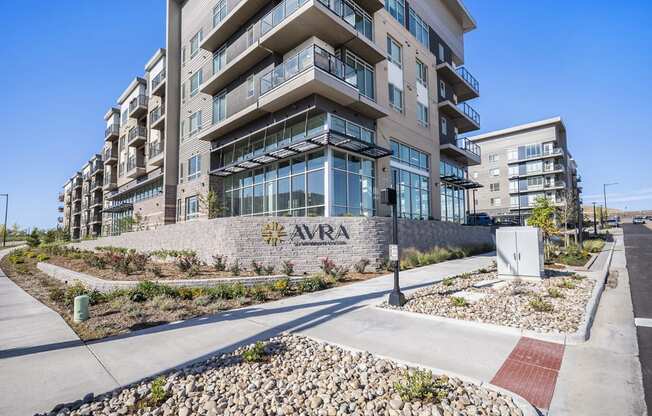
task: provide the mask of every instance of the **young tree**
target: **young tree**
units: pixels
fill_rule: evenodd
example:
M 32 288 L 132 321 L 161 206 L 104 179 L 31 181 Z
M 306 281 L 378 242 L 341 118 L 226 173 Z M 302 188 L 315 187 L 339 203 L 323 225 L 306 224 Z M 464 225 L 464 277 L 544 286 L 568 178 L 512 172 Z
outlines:
M 545 247 L 549 247 L 549 241 L 550 237 L 559 233 L 559 230 L 554 219 L 558 210 L 552 205 L 551 201 L 544 197 L 540 197 L 535 200 L 535 205 L 532 211 L 532 213 L 528 220 L 528 224 L 541 229 L 544 239 Z M 546 251 L 546 257 L 549 257 L 548 249 Z
M 26 241 L 29 247 L 36 247 L 40 245 L 40 238 L 38 229 L 35 227 L 27 238 Z
M 223 210 L 219 205 L 217 193 L 212 189 L 205 194 L 207 195 L 200 195 L 200 202 L 203 207 L 206 211 L 209 219 L 217 218 Z

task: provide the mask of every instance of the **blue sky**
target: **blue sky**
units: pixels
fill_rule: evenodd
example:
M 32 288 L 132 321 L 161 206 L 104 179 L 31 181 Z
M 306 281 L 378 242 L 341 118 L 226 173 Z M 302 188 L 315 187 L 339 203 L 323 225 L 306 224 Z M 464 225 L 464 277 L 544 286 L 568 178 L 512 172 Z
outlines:
M 466 0 L 466 4 L 478 23 L 478 29 L 466 36 L 466 65 L 481 84 L 481 97 L 472 104 L 482 115 L 482 132 L 558 115 L 563 117 L 567 128 L 571 151 L 578 162 L 583 181 L 585 203 L 600 199 L 603 182 L 620 182 L 619 186 L 609 187 L 609 206 L 632 209 L 652 208 L 652 185 L 649 181 L 652 159 L 652 139 L 648 125 L 652 119 L 652 53 L 648 47 L 652 42 L 652 1 L 629 0 L 625 7 L 610 1 L 534 1 Z M 101 148 L 104 128 L 103 115 L 135 75 L 142 75 L 144 65 L 157 48 L 164 46 L 165 2 L 161 0 L 61 1 L 24 0 L 17 2 L 1 0 L 3 23 L 0 27 L 0 173 L 0 193 L 10 193 L 9 223 L 17 222 L 22 226 L 50 227 L 56 224 L 57 195 L 62 185 L 90 156 Z

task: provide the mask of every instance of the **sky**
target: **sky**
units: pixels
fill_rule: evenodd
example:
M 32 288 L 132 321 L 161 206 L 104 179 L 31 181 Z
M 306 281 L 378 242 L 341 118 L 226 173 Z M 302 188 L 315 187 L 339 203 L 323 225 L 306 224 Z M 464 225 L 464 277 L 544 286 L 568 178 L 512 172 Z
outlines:
M 652 120 L 652 16 L 652 1 L 636 0 L 619 3 L 609 0 L 548 0 L 544 1 L 464 0 L 479 27 L 465 36 L 465 66 L 480 81 L 481 97 L 469 103 L 482 115 L 480 133 L 560 115 L 566 125 L 570 150 L 577 162 L 582 179 L 584 203 L 602 202 L 603 183 L 619 182 L 607 188 L 609 207 L 633 210 L 652 209 L 652 184 L 648 181 L 652 172 L 652 139 L 648 125 Z M 60 188 L 102 145 L 105 125 L 103 116 L 134 77 L 143 74 L 145 64 L 158 47 L 164 47 L 165 0 L 59 1 L 27 0 L 1 0 L 0 55 L 0 193 L 10 193 L 8 223 L 29 227 L 55 227 Z M 4 202 L 0 196 L 0 221 L 4 212 Z

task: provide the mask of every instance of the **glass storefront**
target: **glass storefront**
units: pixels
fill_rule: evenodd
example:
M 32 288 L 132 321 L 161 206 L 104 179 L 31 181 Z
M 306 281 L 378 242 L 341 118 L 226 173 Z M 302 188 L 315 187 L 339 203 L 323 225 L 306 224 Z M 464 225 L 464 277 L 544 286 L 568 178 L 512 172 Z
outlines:
M 442 180 L 440 188 L 441 216 L 441 220 L 451 222 L 462 223 L 466 223 L 466 190 L 461 186 Z M 440 163 L 440 177 L 452 177 L 461 179 L 465 179 L 467 175 L 466 170 L 463 168 L 442 160 Z
M 391 162 L 392 170 L 391 168 L 392 181 L 396 186 L 398 193 L 398 208 L 399 216 L 403 218 L 422 219 L 427 219 L 431 217 L 430 210 L 429 155 L 412 147 L 399 143 L 394 140 L 390 140 L 390 144 L 393 152 Z

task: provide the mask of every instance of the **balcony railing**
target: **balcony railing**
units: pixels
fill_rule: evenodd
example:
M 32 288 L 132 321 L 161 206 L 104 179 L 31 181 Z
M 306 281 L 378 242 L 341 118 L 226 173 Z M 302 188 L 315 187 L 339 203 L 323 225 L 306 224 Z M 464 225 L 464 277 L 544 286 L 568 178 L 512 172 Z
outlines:
M 458 67 L 457 66 L 456 71 L 460 77 L 462 77 L 478 94 L 479 92 L 479 82 L 470 73 L 466 68 L 462 66 L 463 67 Z
M 135 126 L 129 130 L 128 137 L 128 141 L 130 142 L 134 139 L 138 137 L 141 137 L 146 138 L 147 136 L 147 129 L 143 126 Z
M 103 181 L 104 186 L 111 185 L 109 184 L 115 183 L 115 179 L 111 173 L 109 173 L 104 176 Z
M 103 155 L 103 159 L 105 162 L 113 158 L 117 158 L 117 151 L 114 151 L 113 147 L 108 147 L 104 149 Z
M 148 146 L 148 154 L 149 159 L 152 159 L 156 157 L 163 152 L 163 144 L 161 140 L 154 142 L 150 142 Z
M 352 2 L 346 1 L 341 1 L 317 0 L 364 36 L 373 42 L 373 20 L 356 5 Z M 261 36 L 264 35 L 305 4 L 309 0 L 284 0 L 261 19 Z
M 150 125 L 152 125 L 156 123 L 164 114 L 165 116 L 165 106 L 159 106 L 150 112 Z
M 287 60 L 262 76 L 260 80 L 260 86 L 261 96 L 266 93 L 301 73 L 305 70 L 314 66 L 357 88 L 357 74 L 354 68 L 348 65 L 324 49 L 316 45 L 312 45 Z
M 469 105 L 465 102 L 460 103 L 462 104 L 458 104 L 458 108 L 467 116 L 477 124 L 480 125 L 480 116 L 478 112 L 476 111 Z
M 105 133 L 105 138 L 109 137 L 113 135 L 119 135 L 119 131 L 120 127 L 119 123 L 114 123 L 106 128 Z
M 153 78 L 151 82 L 151 86 L 152 90 L 155 90 L 161 83 L 165 81 L 166 75 L 165 69 L 163 69 Z
M 131 113 L 136 109 L 139 107 L 147 107 L 147 96 L 143 94 L 139 95 L 130 101 L 129 106 L 129 113 Z
M 481 153 L 480 146 L 473 142 L 467 138 L 458 138 L 456 144 L 457 147 L 461 149 L 465 150 L 478 156 L 481 156 Z
M 130 156 L 127 161 L 127 167 L 126 171 L 129 172 L 137 168 L 143 168 L 144 166 L 142 162 L 139 163 L 139 162 L 136 156 Z

